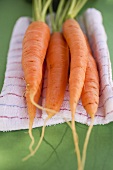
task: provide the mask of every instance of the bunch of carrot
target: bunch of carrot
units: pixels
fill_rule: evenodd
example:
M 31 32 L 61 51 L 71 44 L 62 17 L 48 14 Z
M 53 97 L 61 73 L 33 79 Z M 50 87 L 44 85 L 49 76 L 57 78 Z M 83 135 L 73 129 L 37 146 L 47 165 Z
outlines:
M 38 149 L 43 139 L 46 123 L 49 119 L 60 111 L 60 108 L 64 98 L 65 89 L 69 78 L 70 107 L 72 115 L 72 120 L 71 125 L 68 121 L 69 126 L 71 127 L 75 146 L 75 150 L 77 154 L 78 166 L 78 170 L 83 170 L 85 163 L 86 151 L 90 133 L 93 126 L 94 116 L 97 110 L 99 101 L 99 78 L 96 63 L 92 55 L 90 47 L 87 39 L 76 20 L 74 19 L 87 0 L 77 0 L 79 1 L 72 0 L 70 1 L 60 0 L 55 18 L 53 15 L 52 4 L 51 6 L 52 0 L 44 1 L 38 0 L 34 0 L 34 11 L 35 21 L 31 23 L 26 32 L 24 38 L 23 43 L 22 64 L 24 72 L 26 84 L 26 98 L 29 116 L 30 121 L 29 126 L 29 134 L 32 140 L 30 147 L 30 153 L 24 160 L 28 159 L 31 155 L 32 157 Z M 78 101 L 81 97 L 83 105 L 87 113 L 92 117 L 92 122 L 89 128 L 84 145 L 82 159 L 81 158 L 78 141 L 78 136 L 76 131 L 75 122 L 75 116 L 76 108 Z M 34 150 L 32 148 L 34 143 L 34 139 L 32 133 L 32 127 L 34 118 L 36 114 L 36 109 L 37 107 L 47 112 L 48 116 L 45 121 L 44 124 L 41 137 L 38 144 Z M 43 77 L 43 67 L 44 59 L 46 59 L 48 75 L 47 76 L 47 87 L 45 108 L 36 104 L 38 103 L 41 92 Z M 50 31 L 48 25 L 44 22 L 46 13 L 48 6 L 51 14 L 52 28 L 53 33 L 50 36 Z M 70 63 L 69 60 L 69 50 L 70 52 Z M 62 33 L 60 31 L 62 25 Z M 63 6 L 64 8 L 63 13 L 62 10 Z M 68 75 L 69 71 L 71 73 Z

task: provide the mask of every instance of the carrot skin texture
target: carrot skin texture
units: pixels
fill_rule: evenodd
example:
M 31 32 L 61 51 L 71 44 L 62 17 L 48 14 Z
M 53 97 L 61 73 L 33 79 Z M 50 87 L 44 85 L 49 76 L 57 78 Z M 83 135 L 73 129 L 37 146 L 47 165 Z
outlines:
M 82 31 L 79 25 L 76 20 L 72 19 L 69 19 L 65 21 L 63 25 L 63 34 L 67 42 L 70 49 L 71 57 L 70 72 L 69 83 L 70 101 L 70 107 L 72 112 L 75 112 L 76 108 L 76 106 L 81 95 L 82 89 L 84 84 L 86 68 L 87 66 L 88 57 L 87 56 L 87 47 L 85 39 Z
M 88 64 L 87 66 L 85 79 L 84 86 L 82 90 L 82 91 L 81 97 L 82 103 L 86 111 L 91 117 L 92 119 L 97 111 L 99 102 L 99 78 L 96 62 L 93 57 L 91 51 L 90 46 L 87 39 L 86 40 L 86 41 L 88 49 Z
M 68 80 L 69 61 L 69 49 L 67 44 L 62 34 L 63 33 L 58 32 L 54 32 L 51 36 L 49 45 L 46 58 L 47 64 L 48 75 L 47 78 L 47 83 L 46 100 L 46 104 L 45 102 L 46 107 L 54 110 L 57 112 L 59 111 L 62 103 L 63 103 L 64 95 L 66 87 Z M 50 114 L 49 112 L 46 113 Z
M 33 124 L 33 121 L 36 114 L 36 108 L 32 103 L 30 99 L 30 96 L 33 95 L 35 101 L 37 104 L 40 97 L 42 82 L 43 63 L 45 58 L 46 53 L 50 37 L 50 30 L 49 28 L 44 22 L 40 21 L 35 21 L 31 23 L 26 31 L 23 41 L 22 56 L 22 65 L 24 73 L 26 84 L 27 85 L 26 96 L 27 106 L 30 119 L 31 124 Z

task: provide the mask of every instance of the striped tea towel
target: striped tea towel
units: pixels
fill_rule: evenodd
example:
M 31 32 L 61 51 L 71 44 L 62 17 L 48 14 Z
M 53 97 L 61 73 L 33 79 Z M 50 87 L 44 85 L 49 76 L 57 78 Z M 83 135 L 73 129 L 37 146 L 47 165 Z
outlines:
M 7 131 L 23 129 L 28 129 L 29 120 L 27 110 L 25 96 L 24 98 L 25 86 L 24 75 L 22 69 L 21 63 L 22 49 L 22 43 L 23 37 L 27 28 L 31 21 L 31 19 L 27 17 L 22 17 L 18 19 L 14 27 L 10 43 L 7 61 L 7 65 L 5 75 L 4 84 L 0 96 L 0 131 Z M 79 22 L 83 31 L 87 34 L 95 59 L 96 59 L 100 75 L 100 100 L 98 110 L 95 116 L 95 120 L 94 124 L 106 124 L 113 121 L 113 96 L 112 75 L 111 66 L 108 48 L 107 45 L 107 37 L 104 28 L 102 24 L 102 17 L 100 12 L 95 9 L 87 9 L 84 15 L 79 18 Z M 68 84 L 67 86 L 64 99 L 60 112 L 48 121 L 47 125 L 52 125 L 61 123 L 65 122 L 62 116 L 71 121 L 71 116 L 69 104 L 69 95 Z M 75 117 L 75 121 L 85 124 L 90 124 L 90 118 L 84 109 L 80 101 L 79 101 L 76 112 Z M 37 109 L 37 113 L 34 122 L 33 127 L 38 127 L 43 125 L 44 120 L 47 116 L 46 112 Z M 46 72 L 44 81 L 43 90 L 40 101 L 44 107 L 46 90 L 47 72 Z M 48 16 L 47 19 L 49 26 L 50 24 L 50 20 Z

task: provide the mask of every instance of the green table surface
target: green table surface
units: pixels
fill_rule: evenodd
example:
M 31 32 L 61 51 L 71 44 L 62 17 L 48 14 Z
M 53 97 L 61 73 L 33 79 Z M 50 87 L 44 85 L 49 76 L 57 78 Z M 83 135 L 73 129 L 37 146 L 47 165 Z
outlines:
M 35 156 L 23 163 L 21 159 L 29 153 L 28 147 L 30 143 L 30 139 L 27 133 L 24 133 L 28 130 L 22 130 L 10 132 L 0 132 L 0 170 L 34 170 L 77 170 L 77 164 L 76 157 L 74 152 L 74 148 L 71 130 L 66 123 L 57 125 L 46 128 L 45 136 L 41 146 Z M 89 143 L 87 152 L 87 156 L 85 170 L 113 170 L 113 123 L 110 123 L 106 125 L 99 125 L 94 127 L 91 136 Z M 32 10 L 31 4 L 24 0 L 0 0 L 0 60 L 1 58 L 0 65 L 0 90 L 3 84 L 4 76 L 6 65 L 9 42 L 11 36 L 12 30 L 16 20 L 21 16 L 31 16 Z M 113 50 L 112 46 L 113 40 L 113 0 L 90 0 L 83 10 L 89 7 L 94 7 L 101 11 L 103 15 L 105 28 L 108 36 L 108 44 L 111 56 L 112 67 L 113 65 Z M 83 144 L 88 127 L 79 123 L 76 123 L 77 131 L 79 135 L 80 149 L 82 153 Z M 35 137 L 37 143 L 41 132 L 41 128 L 37 128 L 32 131 Z

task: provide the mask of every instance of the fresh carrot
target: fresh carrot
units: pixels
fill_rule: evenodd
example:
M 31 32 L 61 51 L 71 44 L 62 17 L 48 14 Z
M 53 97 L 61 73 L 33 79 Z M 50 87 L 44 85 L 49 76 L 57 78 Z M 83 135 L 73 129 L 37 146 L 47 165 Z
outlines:
M 76 151 L 78 156 L 78 164 L 79 168 L 81 167 L 81 163 L 80 152 L 78 148 L 78 143 L 75 126 L 75 113 L 77 104 L 81 95 L 82 90 L 84 83 L 86 70 L 88 57 L 87 56 L 87 48 L 85 39 L 80 27 L 78 23 L 73 19 L 67 19 L 63 25 L 63 34 L 67 42 L 70 49 L 71 57 L 70 73 L 69 82 L 70 103 L 70 106 L 72 114 L 72 130 L 76 147 Z
M 87 133 L 86 136 L 86 138 L 84 144 L 82 158 L 82 168 L 84 169 L 85 164 L 86 152 L 89 139 L 91 132 L 93 126 L 95 113 L 97 112 L 99 101 L 99 77 L 96 63 L 92 55 L 89 43 L 88 42 L 87 38 L 86 37 L 86 41 L 88 49 L 88 63 L 86 73 L 84 85 L 82 91 L 81 97 L 82 103 L 86 111 L 91 117 L 92 120 Z
M 91 117 L 92 119 L 95 115 L 95 114 L 97 111 L 98 106 L 99 102 L 99 77 L 96 63 L 92 55 L 91 50 L 87 39 L 86 43 L 87 41 L 88 51 L 88 63 L 86 73 L 84 85 L 82 91 L 81 97 L 82 101 L 82 103 L 84 107 L 87 112 Z
M 54 114 L 50 112 L 52 111 L 46 111 L 48 116 L 47 117 L 44 122 L 44 125 L 42 129 L 42 133 L 38 144 L 34 150 L 33 153 L 34 155 L 36 151 L 37 151 L 42 141 L 44 136 L 45 128 L 47 121 L 52 117 L 58 112 L 59 112 L 61 105 L 63 102 L 65 92 L 67 83 L 68 82 L 68 78 L 69 60 L 69 50 L 66 42 L 64 38 L 63 37 L 62 33 L 58 32 L 54 32 L 51 36 L 49 45 L 46 58 L 47 62 L 47 72 L 48 70 L 47 77 L 47 85 L 46 98 L 45 107 L 55 111 L 56 113 Z
M 59 111 L 62 103 L 63 103 L 64 95 L 66 88 L 66 87 L 68 80 L 69 59 L 69 50 L 66 42 L 63 37 L 62 33 L 58 32 L 56 32 L 51 35 L 51 36 L 48 50 L 46 59 L 47 61 L 48 76 L 47 77 L 47 85 L 46 100 L 45 107 L 55 110 L 57 112 Z M 51 113 L 47 112 L 49 116 L 49 114 Z
M 35 154 L 35 153 L 38 149 L 43 139 L 45 130 L 46 122 L 60 110 L 61 105 L 63 102 L 65 92 L 68 80 L 69 59 L 69 49 L 67 44 L 62 34 L 62 33 L 59 32 L 59 25 L 57 28 L 56 20 L 55 20 L 53 27 L 53 33 L 51 34 L 50 41 L 48 48 L 46 57 L 47 65 L 47 72 L 48 70 L 47 79 L 47 85 L 46 100 L 45 107 L 49 109 L 45 111 L 48 113 L 48 117 L 45 119 L 43 128 L 42 129 L 42 134 L 38 143 L 36 147 L 25 159 L 27 159 L 31 156 Z M 63 6 L 64 0 L 60 2 L 59 7 Z M 56 15 L 56 19 L 59 18 L 57 16 L 57 15 L 62 11 L 58 10 L 58 12 Z M 51 112 L 52 109 L 53 111 L 54 109 L 55 113 Z M 50 12 L 54 13 L 52 11 Z M 52 5 L 51 8 L 52 9 Z M 38 80 L 38 77 L 37 78 Z M 36 81 L 36 78 L 35 79 Z
M 79 25 L 75 19 L 73 19 L 82 7 L 84 4 L 83 2 L 81 3 L 74 1 L 72 1 L 71 5 L 67 14 L 66 21 L 64 22 L 62 30 L 63 30 L 63 34 L 66 40 L 70 50 L 71 56 L 70 72 L 69 83 L 70 102 L 70 107 L 72 115 L 72 122 L 71 124 L 74 142 L 75 146 L 75 150 L 77 154 L 78 168 L 80 170 L 82 169 L 82 165 L 81 158 L 78 141 L 78 136 L 76 131 L 75 122 L 75 115 L 77 104 L 81 95 L 82 90 L 84 83 L 86 70 L 87 66 L 88 58 L 87 54 L 88 52 L 86 43 L 84 35 Z M 78 10 L 77 12 L 75 11 L 76 7 L 77 5 Z
M 76 106 L 81 95 L 82 89 L 84 84 L 86 68 L 87 66 L 88 57 L 87 56 L 87 48 L 85 39 L 82 31 L 78 23 L 73 19 L 67 19 L 63 25 L 63 34 L 69 46 L 71 55 L 71 62 L 70 73 L 69 82 L 70 100 L 70 107 L 73 114 L 75 114 Z
M 63 1 L 60 1 L 57 11 L 56 16 L 53 27 L 52 28 L 53 32 L 51 35 L 51 36 L 46 58 L 48 74 L 47 79 L 47 85 L 46 98 L 45 107 L 56 111 L 57 112 L 59 111 L 62 103 L 63 103 L 64 95 L 66 88 L 66 87 L 68 80 L 69 61 L 69 49 L 67 44 L 61 32 L 59 32 L 63 21 L 60 23 L 61 25 L 57 24 L 59 23 L 58 21 L 61 11 L 62 7 L 64 4 L 65 0 L 61 0 Z M 47 112 L 49 116 L 50 113 L 51 112 Z M 52 12 L 51 14 L 52 16 L 53 11 L 50 12 Z M 53 23 L 53 20 L 52 21 Z
M 31 23 L 26 31 L 23 41 L 22 56 L 22 65 L 24 73 L 24 75 L 26 83 L 26 95 L 27 107 L 29 115 L 29 134 L 32 140 L 32 141 L 29 148 L 32 153 L 32 147 L 34 142 L 34 138 L 32 134 L 32 127 L 33 123 L 36 113 L 36 107 L 38 107 L 40 109 L 47 110 L 37 104 L 39 100 L 41 91 L 42 78 L 42 74 L 43 64 L 46 54 L 46 53 L 50 38 L 50 30 L 48 26 L 44 21 L 45 21 L 45 15 L 48 7 L 51 2 L 51 0 L 49 0 L 46 2 L 41 14 L 41 11 L 39 7 L 40 6 L 41 8 L 41 1 L 39 0 L 34 0 L 34 7 L 36 8 L 35 12 L 35 16 L 36 20 Z M 39 15 L 42 14 L 41 16 Z

